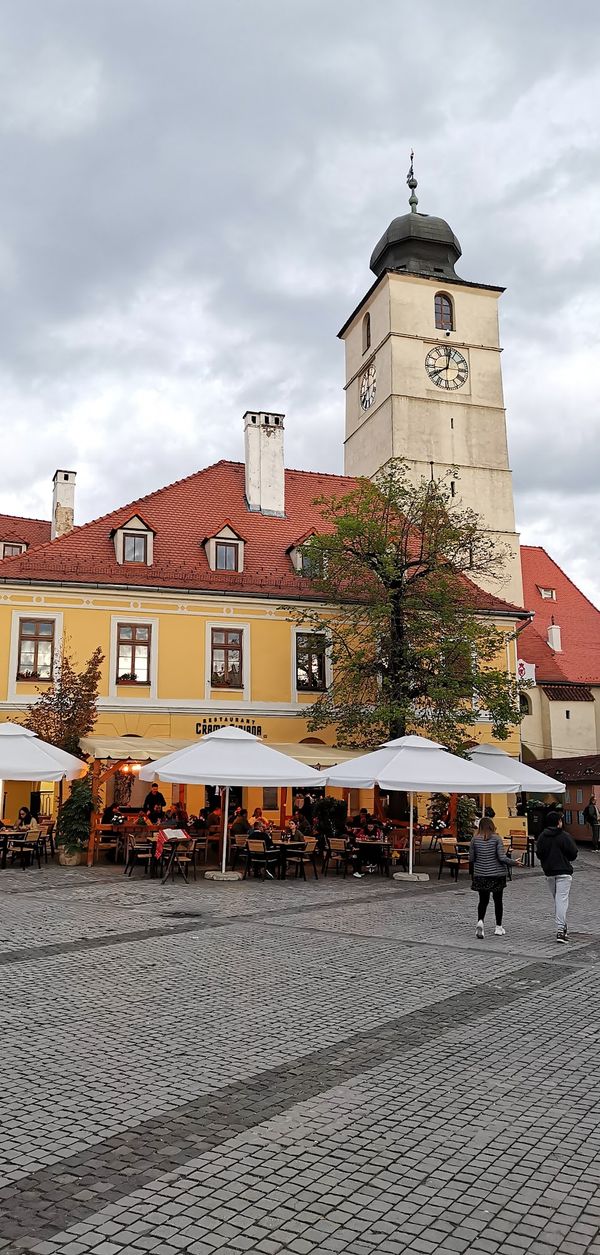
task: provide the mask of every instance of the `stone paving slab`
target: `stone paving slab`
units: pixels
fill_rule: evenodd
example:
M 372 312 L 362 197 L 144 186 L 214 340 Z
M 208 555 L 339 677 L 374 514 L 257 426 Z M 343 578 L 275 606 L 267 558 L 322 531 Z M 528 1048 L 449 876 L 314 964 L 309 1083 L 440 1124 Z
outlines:
M 600 971 L 599 860 L 585 853 L 573 892 L 573 947 L 556 947 L 543 877 L 519 872 L 507 893 L 508 938 L 473 938 L 474 895 L 463 885 L 400 886 L 377 878 L 240 885 L 170 884 L 125 879 L 115 869 L 16 871 L 0 875 L 2 998 L 0 1005 L 2 1104 L 0 1110 L 0 1251 L 110 1255 L 146 1251 L 344 1252 L 459 1251 L 599 1254 L 600 1209 L 597 1166 L 600 1096 L 595 1078 Z

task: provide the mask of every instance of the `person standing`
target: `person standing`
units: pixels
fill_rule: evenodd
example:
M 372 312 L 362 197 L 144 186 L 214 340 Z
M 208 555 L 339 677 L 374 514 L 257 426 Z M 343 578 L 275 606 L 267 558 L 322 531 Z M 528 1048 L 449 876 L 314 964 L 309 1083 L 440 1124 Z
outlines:
M 590 828 L 592 837 L 592 849 L 597 851 L 600 847 L 600 813 L 596 801 L 595 795 L 593 792 L 584 811 L 584 819 Z
M 505 853 L 503 844 L 497 833 L 492 819 L 484 816 L 479 822 L 478 829 L 470 843 L 469 864 L 472 876 L 472 889 L 479 893 L 476 937 L 481 940 L 485 937 L 484 924 L 485 916 L 490 898 L 493 897 L 495 914 L 495 936 L 505 936 L 503 924 L 503 895 L 506 885 L 508 868 L 519 864 Z
M 142 810 L 148 817 L 151 823 L 155 824 L 161 816 L 163 811 L 166 806 L 166 801 L 163 795 L 158 788 L 158 784 L 155 782 L 151 784 L 151 788 L 144 800 Z
M 569 941 L 567 922 L 567 916 L 573 873 L 573 862 L 578 856 L 577 846 L 569 834 L 564 831 L 562 815 L 555 811 L 550 811 L 546 818 L 546 825 L 536 841 L 536 853 L 547 881 L 555 903 L 555 920 L 557 932 L 556 941 L 563 944 Z

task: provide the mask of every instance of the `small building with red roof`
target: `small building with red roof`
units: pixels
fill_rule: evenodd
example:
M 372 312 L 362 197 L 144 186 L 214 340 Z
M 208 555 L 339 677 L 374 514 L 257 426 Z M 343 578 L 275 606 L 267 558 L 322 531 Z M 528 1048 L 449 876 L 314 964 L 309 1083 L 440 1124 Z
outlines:
M 524 756 L 531 761 L 595 754 L 600 748 L 600 612 L 542 547 L 521 545 L 521 558 L 525 606 L 533 612 L 533 618 L 519 634 L 518 653 L 536 684 L 522 693 L 523 721 L 521 731 Z

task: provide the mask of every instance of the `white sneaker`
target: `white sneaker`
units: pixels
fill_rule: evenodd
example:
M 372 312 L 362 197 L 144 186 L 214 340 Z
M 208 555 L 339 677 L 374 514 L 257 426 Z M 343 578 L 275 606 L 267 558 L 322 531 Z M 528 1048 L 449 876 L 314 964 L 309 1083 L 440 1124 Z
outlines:
M 484 923 L 480 920 L 477 924 L 476 935 L 478 939 L 484 939 L 485 934 L 484 931 Z
M 505 929 L 501 926 L 497 925 L 495 928 L 495 935 L 498 936 L 504 936 L 507 934 L 506 933 Z
M 362 874 L 358 872 L 356 872 L 352 874 L 354 878 L 362 878 Z

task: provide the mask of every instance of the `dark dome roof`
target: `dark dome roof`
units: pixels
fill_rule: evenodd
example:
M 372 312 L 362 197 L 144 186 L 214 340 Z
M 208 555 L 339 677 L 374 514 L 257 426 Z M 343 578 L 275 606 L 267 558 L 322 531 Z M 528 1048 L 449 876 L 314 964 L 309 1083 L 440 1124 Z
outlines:
M 448 223 L 443 219 L 416 212 L 410 212 L 393 220 L 373 251 L 370 261 L 371 270 L 379 277 L 385 270 L 401 270 L 413 273 L 451 278 L 457 278 L 454 267 L 462 252 L 459 242 Z

